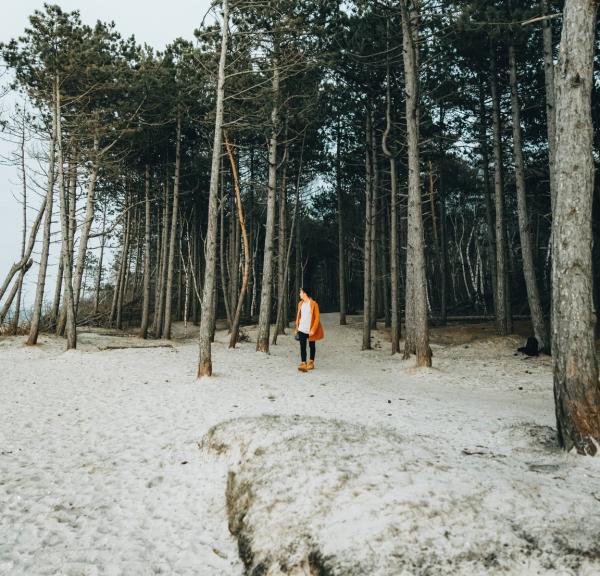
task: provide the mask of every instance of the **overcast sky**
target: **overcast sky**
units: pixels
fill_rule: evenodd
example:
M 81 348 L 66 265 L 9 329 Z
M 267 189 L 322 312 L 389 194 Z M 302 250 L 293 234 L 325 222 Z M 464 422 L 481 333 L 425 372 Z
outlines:
M 64 11 L 79 10 L 83 23 L 92 24 L 97 20 L 114 21 L 120 33 L 124 36 L 135 35 L 137 42 L 141 44 L 146 43 L 158 49 L 162 49 L 175 38 L 180 37 L 192 40 L 194 29 L 199 26 L 211 3 L 210 0 L 61 0 L 52 2 L 61 6 Z M 19 194 L 20 187 L 16 170 L 0 165 L 0 284 L 13 262 L 18 259 L 20 252 L 21 218 L 21 208 L 12 195 Z M 0 24 L 0 41 L 5 42 L 20 35 L 28 23 L 28 17 L 34 10 L 43 8 L 44 0 L 20 0 L 16 2 L 3 2 Z M 31 303 L 34 295 L 34 283 L 37 277 L 37 265 L 29 271 L 26 292 L 27 303 Z M 7 156 L 12 152 L 12 147 L 4 141 L 0 141 L 0 155 Z M 6 98 L 0 104 L 0 114 L 7 114 L 11 105 L 11 100 Z M 50 298 L 54 288 L 52 271 L 46 287 L 46 296 Z M 33 217 L 32 209 L 29 217 Z

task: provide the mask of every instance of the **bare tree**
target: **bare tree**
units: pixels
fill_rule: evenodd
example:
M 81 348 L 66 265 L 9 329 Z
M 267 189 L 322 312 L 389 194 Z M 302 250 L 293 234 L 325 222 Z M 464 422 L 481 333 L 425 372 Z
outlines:
M 198 377 L 212 376 L 211 342 L 215 311 L 215 284 L 217 221 L 218 214 L 217 199 L 222 141 L 222 132 L 224 105 L 225 69 L 227 54 L 229 18 L 229 0 L 223 0 L 223 18 L 221 46 L 217 83 L 217 96 L 215 120 L 215 129 L 213 146 L 209 195 L 208 217 L 205 254 L 205 272 L 202 296 L 201 319 L 199 341 L 199 354 Z

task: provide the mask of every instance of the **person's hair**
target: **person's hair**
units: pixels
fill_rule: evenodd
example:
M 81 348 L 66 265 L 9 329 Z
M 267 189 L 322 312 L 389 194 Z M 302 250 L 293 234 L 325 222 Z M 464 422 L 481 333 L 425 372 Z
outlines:
M 304 286 L 302 286 L 301 289 L 303 292 L 307 294 L 307 296 L 311 297 L 311 293 L 310 289 Z

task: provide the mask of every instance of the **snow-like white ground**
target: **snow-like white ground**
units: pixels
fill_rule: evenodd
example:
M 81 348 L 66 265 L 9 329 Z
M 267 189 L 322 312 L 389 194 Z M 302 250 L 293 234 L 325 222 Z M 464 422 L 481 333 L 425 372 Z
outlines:
M 225 492 L 230 476 L 229 504 L 240 505 L 231 494 L 251 493 L 242 521 L 252 537 L 255 557 L 293 563 L 311 551 L 321 553 L 338 573 L 355 574 L 342 561 L 364 562 L 379 574 L 600 574 L 600 460 L 564 454 L 553 445 L 554 415 L 550 360 L 546 357 L 526 359 L 513 353 L 520 340 L 486 337 L 472 341 L 459 331 L 438 334 L 433 370 L 413 371 L 411 362 L 390 356 L 383 332 L 376 334 L 374 351 L 360 352 L 360 324 L 336 327 L 336 315 L 324 315 L 326 340 L 317 347 L 317 370 L 307 374 L 297 372 L 297 342 L 283 336 L 268 356 L 256 353 L 252 341 L 228 351 L 226 332 L 219 332 L 214 350 L 215 378 L 196 381 L 197 346 L 194 339 L 176 340 L 171 347 L 98 350 L 111 345 L 140 345 L 137 339 L 84 333 L 77 351 L 63 353 L 63 341 L 45 336 L 39 348 L 25 348 L 22 337 L 0 339 L 0 575 L 242 575 L 244 571 L 236 540 L 229 531 Z M 274 414 L 283 418 L 255 418 Z

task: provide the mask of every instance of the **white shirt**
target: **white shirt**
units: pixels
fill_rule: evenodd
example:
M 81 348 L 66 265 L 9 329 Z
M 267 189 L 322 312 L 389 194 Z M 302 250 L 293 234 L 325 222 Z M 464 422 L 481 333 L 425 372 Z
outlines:
M 301 312 L 299 325 L 298 330 L 306 334 L 310 334 L 311 318 L 312 314 L 311 313 L 311 302 L 304 302 L 301 307 Z

